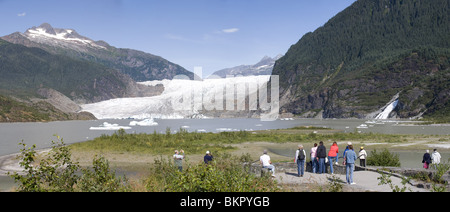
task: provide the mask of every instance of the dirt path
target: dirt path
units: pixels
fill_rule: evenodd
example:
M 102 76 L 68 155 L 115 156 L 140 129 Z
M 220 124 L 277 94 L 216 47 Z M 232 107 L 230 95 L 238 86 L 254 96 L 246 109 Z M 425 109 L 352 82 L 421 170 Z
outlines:
M 344 187 L 344 191 L 355 191 L 362 192 L 366 191 L 377 192 L 393 192 L 389 185 L 378 185 L 379 181 L 377 178 L 381 176 L 380 174 L 375 172 L 369 171 L 360 171 L 354 172 L 354 179 L 355 185 L 350 185 L 346 184 L 346 176 L 338 174 L 330 175 L 332 174 L 317 174 L 306 172 L 303 177 L 298 177 L 296 171 L 297 170 L 288 170 L 288 171 L 276 174 L 276 180 L 280 183 L 285 185 L 288 189 L 290 188 L 294 191 L 308 191 L 312 192 L 319 191 L 327 191 L 326 185 L 328 186 L 335 176 L 341 184 L 342 183 Z M 413 192 L 429 192 L 429 190 L 415 187 L 408 184 L 405 186 Z M 393 185 L 397 185 L 398 187 L 402 188 L 404 187 L 401 183 L 401 179 L 397 177 L 391 177 Z

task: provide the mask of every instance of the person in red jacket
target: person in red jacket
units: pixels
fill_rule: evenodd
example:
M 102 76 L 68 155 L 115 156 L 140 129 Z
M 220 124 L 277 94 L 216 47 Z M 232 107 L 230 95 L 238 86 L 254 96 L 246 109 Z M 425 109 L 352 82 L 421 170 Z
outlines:
M 334 158 L 337 165 L 338 163 L 338 155 L 339 149 L 336 142 L 333 142 L 332 146 L 330 148 L 328 155 L 329 162 L 330 166 L 330 171 L 332 175 L 333 173 L 333 160 Z

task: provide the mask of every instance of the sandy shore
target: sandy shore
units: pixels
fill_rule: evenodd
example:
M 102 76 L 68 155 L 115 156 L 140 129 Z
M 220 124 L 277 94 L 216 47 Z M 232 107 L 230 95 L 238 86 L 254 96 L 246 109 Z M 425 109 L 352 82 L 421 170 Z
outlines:
M 20 154 L 11 154 L 13 155 L 0 156 L 0 176 L 7 176 L 8 172 L 12 173 L 16 172 L 20 172 L 23 170 L 20 166 L 19 161 L 16 157 Z

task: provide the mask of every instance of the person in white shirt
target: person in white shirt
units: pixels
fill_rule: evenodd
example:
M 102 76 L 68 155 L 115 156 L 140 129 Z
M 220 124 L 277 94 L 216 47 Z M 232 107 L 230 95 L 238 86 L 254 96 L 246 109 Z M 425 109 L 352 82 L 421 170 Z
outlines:
M 270 157 L 267 153 L 267 150 L 264 150 L 263 154 L 264 155 L 260 156 L 260 163 L 261 163 L 263 168 L 265 168 L 269 169 L 272 173 L 272 177 L 275 177 L 275 168 L 270 159 Z
M 185 157 L 184 150 L 180 150 L 180 152 L 177 151 L 179 150 L 175 150 L 175 154 L 173 156 L 174 162 L 176 166 L 177 166 L 180 172 L 182 171 L 182 161 L 184 158 Z
M 434 149 L 432 154 L 431 155 L 432 164 L 433 164 L 436 169 L 437 169 L 437 165 L 441 163 L 440 162 L 441 156 L 439 152 L 437 152 L 437 149 Z
M 364 149 L 364 147 L 360 147 L 360 151 L 358 155 L 358 157 L 360 160 L 360 166 L 362 167 L 366 167 L 366 161 L 367 153 Z

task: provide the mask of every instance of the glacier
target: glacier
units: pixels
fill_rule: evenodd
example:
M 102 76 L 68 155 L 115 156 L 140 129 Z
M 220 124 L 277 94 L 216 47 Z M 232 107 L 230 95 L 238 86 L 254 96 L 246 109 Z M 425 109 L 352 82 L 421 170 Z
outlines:
M 231 87 L 236 90 L 241 89 L 247 89 L 241 85 L 256 84 L 258 88 L 248 89 L 255 92 L 262 84 L 269 82 L 271 75 L 235 77 L 213 79 L 195 80 L 178 79 L 142 82 L 138 84 L 153 86 L 160 84 L 164 85 L 164 91 L 161 95 L 149 97 L 123 98 L 113 99 L 96 103 L 80 105 L 83 111 L 90 112 L 98 119 L 137 119 L 141 120 L 146 119 L 173 119 L 196 118 L 209 118 L 200 113 L 202 106 L 218 110 L 224 110 L 222 100 L 228 95 L 223 95 L 225 90 Z M 192 107 L 180 108 L 173 104 L 187 100 L 192 102 Z M 249 100 L 249 108 L 256 108 L 258 103 Z M 236 104 L 243 104 L 238 101 L 245 101 L 245 95 L 244 98 L 237 98 Z

